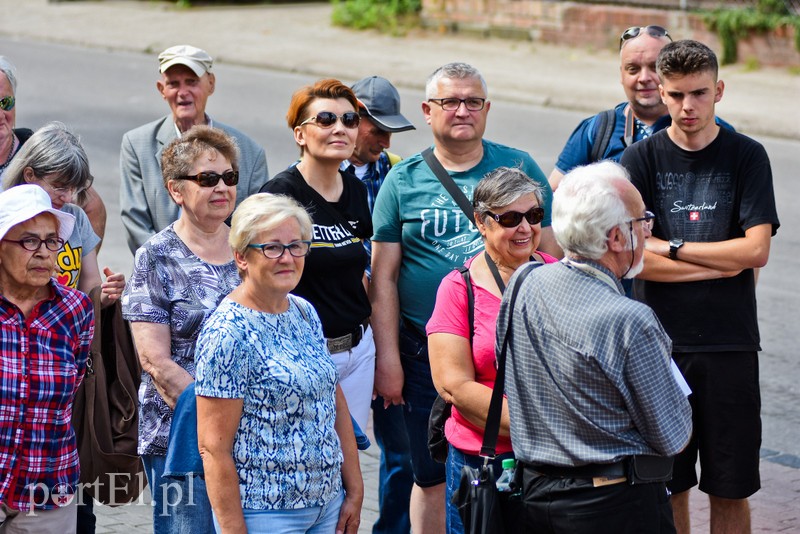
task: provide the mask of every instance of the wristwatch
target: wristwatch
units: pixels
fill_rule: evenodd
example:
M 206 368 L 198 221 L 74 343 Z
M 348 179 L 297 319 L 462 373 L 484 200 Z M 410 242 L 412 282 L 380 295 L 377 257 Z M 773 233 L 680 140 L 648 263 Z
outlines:
M 684 239 L 675 238 L 670 240 L 669 241 L 669 258 L 673 260 L 677 260 L 677 255 L 678 251 L 684 244 Z

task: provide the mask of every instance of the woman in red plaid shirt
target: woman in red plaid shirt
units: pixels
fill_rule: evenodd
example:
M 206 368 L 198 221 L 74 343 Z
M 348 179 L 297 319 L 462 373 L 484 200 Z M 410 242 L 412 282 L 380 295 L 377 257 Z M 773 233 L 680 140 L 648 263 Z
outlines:
M 48 194 L 40 186 L 27 184 L 0 193 L 0 532 L 74 533 L 76 528 L 76 512 L 73 498 L 79 481 L 79 462 L 75 436 L 71 423 L 72 406 L 76 390 L 82 381 L 94 328 L 92 303 L 86 295 L 57 283 L 53 278 L 56 254 L 73 230 L 74 216 L 52 208 Z

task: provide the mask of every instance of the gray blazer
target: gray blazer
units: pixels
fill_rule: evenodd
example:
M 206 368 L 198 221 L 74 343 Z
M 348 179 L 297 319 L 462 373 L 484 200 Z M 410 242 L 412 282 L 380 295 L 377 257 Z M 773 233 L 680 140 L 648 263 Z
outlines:
M 179 217 L 179 207 L 174 203 L 164 185 L 161 170 L 161 154 L 166 145 L 178 136 L 172 116 L 167 116 L 129 131 L 123 136 L 120 155 L 120 171 L 121 177 L 120 198 L 121 216 L 130 250 L 133 254 L 153 235 L 165 228 Z M 237 191 L 236 205 L 252 194 L 258 192 L 268 179 L 267 163 L 264 150 L 249 137 L 230 126 L 214 121 L 214 127 L 220 128 L 237 140 L 240 151 L 239 171 L 240 175 Z

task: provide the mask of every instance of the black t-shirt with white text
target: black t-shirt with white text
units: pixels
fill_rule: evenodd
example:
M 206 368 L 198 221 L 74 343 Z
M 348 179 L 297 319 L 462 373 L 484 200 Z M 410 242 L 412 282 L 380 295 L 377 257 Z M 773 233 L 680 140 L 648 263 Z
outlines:
M 371 308 L 363 282 L 368 256 L 362 241 L 372 236 L 372 225 L 365 186 L 351 173 L 342 173 L 343 191 L 338 202 L 328 202 L 307 184 L 299 170 L 294 166 L 276 175 L 261 188 L 261 192 L 286 195 L 293 198 L 306 208 L 313 221 L 312 249 L 306 259 L 301 281 L 292 293 L 308 300 L 315 308 L 321 320 L 325 337 L 334 338 L 353 332 L 361 322 L 371 315 Z M 336 210 L 341 217 L 334 217 L 330 209 Z
M 632 182 L 641 193 L 647 209 L 656 213 L 653 236 L 665 240 L 680 238 L 688 242 L 716 242 L 743 237 L 747 229 L 763 224 L 771 224 L 773 236 L 779 226 L 775 204 L 771 168 L 766 152 L 759 143 L 743 135 L 721 128 L 715 140 L 699 151 L 687 151 L 675 144 L 664 130 L 627 148 L 620 161 L 630 172 Z M 754 274 L 751 268 L 734 277 L 695 282 L 665 283 L 636 280 L 635 296 L 652 307 L 673 341 L 673 351 L 678 352 L 699 352 L 758 351 L 760 341 L 757 320 Z

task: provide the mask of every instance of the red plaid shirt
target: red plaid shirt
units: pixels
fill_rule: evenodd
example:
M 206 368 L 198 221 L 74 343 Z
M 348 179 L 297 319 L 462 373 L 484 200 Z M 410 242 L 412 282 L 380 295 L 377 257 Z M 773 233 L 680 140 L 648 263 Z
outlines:
M 75 493 L 79 479 L 79 462 L 75 434 L 71 424 L 72 407 L 76 391 L 83 378 L 94 329 L 92 301 L 83 293 L 60 285 L 51 280 L 49 297 L 36 305 L 29 317 L 25 318 L 19 308 L 0 295 L 0 502 L 13 509 L 27 511 L 32 507 L 39 509 L 52 509 L 65 492 Z

